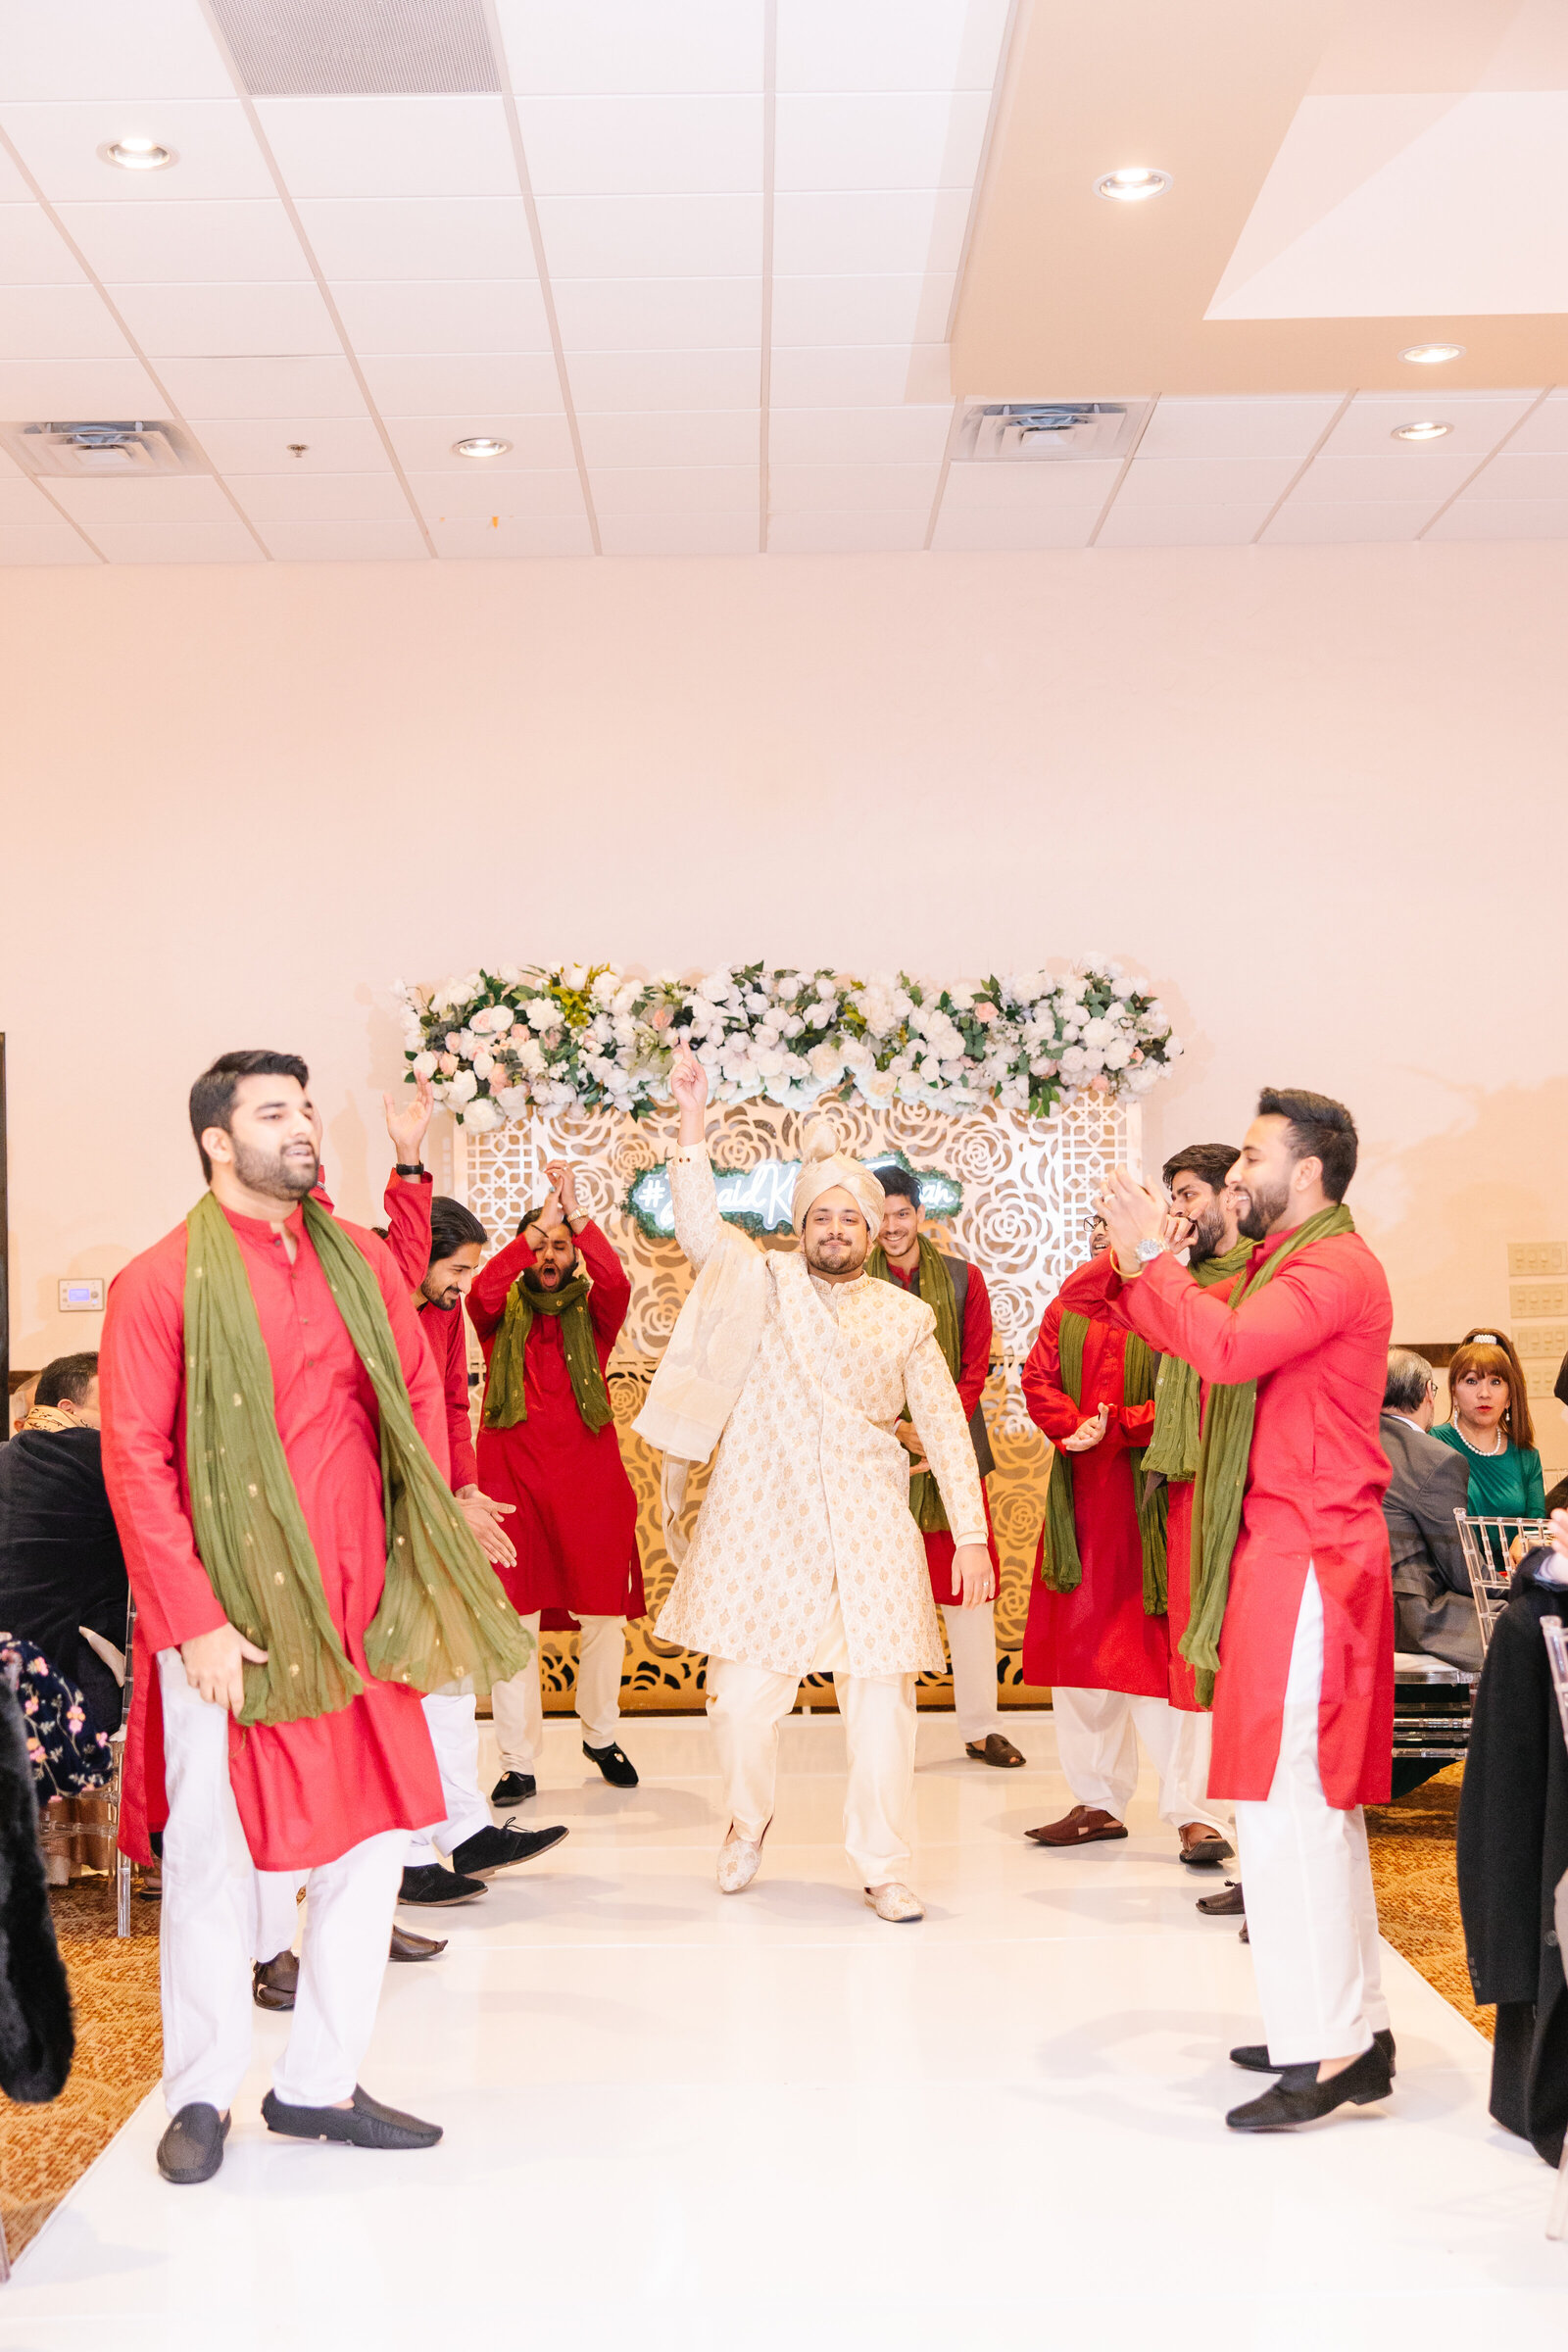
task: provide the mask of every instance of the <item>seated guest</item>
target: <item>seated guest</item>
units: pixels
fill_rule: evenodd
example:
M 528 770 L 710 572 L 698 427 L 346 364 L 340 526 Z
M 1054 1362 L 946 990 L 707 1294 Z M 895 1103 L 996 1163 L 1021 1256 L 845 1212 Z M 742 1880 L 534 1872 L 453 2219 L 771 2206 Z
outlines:
M 102 1473 L 97 1354 L 81 1353 L 55 1359 L 39 1376 L 36 1400 L 20 1433 L 0 1449 L 0 1629 L 40 1650 L 56 1673 L 83 1693 L 90 1731 L 114 1732 L 121 1722 L 122 1702 L 118 1678 L 82 1634 L 85 1628 L 122 1652 L 125 1643 L 128 1587 L 125 1566 Z
M 11 1376 L 10 1412 L 11 1420 L 7 1436 L 15 1436 L 24 1425 L 26 1417 L 33 1405 L 40 1373 L 14 1372 Z
M 1412 1350 L 1391 1350 L 1379 1433 L 1394 1475 L 1382 1504 L 1389 1532 L 1396 1619 L 1396 1647 L 1408 1652 L 1427 1652 L 1468 1672 L 1479 1673 L 1483 1661 L 1479 1620 L 1453 1514 L 1468 1510 L 1466 1464 L 1431 1435 L 1438 1385 L 1431 1366 Z
M 1450 1420 L 1432 1429 L 1434 1438 L 1458 1453 L 1467 1468 L 1469 1512 L 1476 1516 L 1541 1518 L 1544 1511 L 1544 1491 L 1522 1367 L 1509 1340 L 1493 1330 L 1475 1330 L 1465 1336 L 1447 1369 Z

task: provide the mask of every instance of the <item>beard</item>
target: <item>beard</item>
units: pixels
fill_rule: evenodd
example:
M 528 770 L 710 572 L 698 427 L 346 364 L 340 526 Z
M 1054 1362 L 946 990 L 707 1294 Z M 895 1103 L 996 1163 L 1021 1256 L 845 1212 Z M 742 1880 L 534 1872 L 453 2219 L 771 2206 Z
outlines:
M 313 1149 L 308 1157 L 293 1155 L 285 1158 L 281 1150 L 269 1152 L 234 1140 L 234 1172 L 241 1183 L 255 1194 L 294 1203 L 311 1194 L 319 1179 L 319 1158 Z
M 460 1295 L 455 1288 L 448 1287 L 438 1291 L 432 1289 L 426 1281 L 420 1285 L 421 1295 L 426 1303 L 443 1312 L 453 1311 L 460 1304 Z
M 834 1276 L 858 1272 L 864 1265 L 870 1246 L 868 1234 L 859 1240 L 845 1240 L 833 1239 L 817 1242 L 803 1237 L 803 1251 L 808 1267 L 820 1273 Z
M 1189 1248 L 1189 1263 L 1193 1265 L 1203 1263 L 1218 1254 L 1224 1240 L 1226 1221 L 1224 1211 L 1218 1202 L 1214 1202 L 1194 1221 L 1194 1232 Z
M 548 1285 L 541 1280 L 541 1269 L 536 1266 L 525 1269 L 522 1278 L 525 1289 L 536 1295 L 553 1296 L 572 1278 L 578 1270 L 575 1259 L 565 1269 L 552 1268 L 558 1275 L 557 1281 Z
M 1282 1182 L 1273 1187 L 1266 1187 L 1259 1182 L 1242 1189 L 1248 1205 L 1239 1218 L 1239 1231 L 1245 1237 L 1254 1242 L 1266 1239 L 1271 1229 L 1286 1210 L 1289 1196 L 1287 1184 Z

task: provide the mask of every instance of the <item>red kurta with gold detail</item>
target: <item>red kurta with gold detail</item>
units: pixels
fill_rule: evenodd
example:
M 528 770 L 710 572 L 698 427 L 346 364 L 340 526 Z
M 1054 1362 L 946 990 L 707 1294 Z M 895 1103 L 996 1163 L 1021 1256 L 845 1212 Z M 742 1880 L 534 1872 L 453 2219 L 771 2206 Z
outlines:
M 415 1308 L 442 1383 L 452 1485 L 456 1492 L 478 1483 L 470 1414 L 470 1392 L 466 1320 L 461 1298 L 450 1310 L 421 1299 Z M 427 1171 L 419 1178 L 404 1178 L 394 1170 L 385 1188 L 384 1204 L 388 1228 L 387 1246 L 412 1296 L 422 1282 L 430 1266 L 433 1183 Z
M 612 1422 L 594 1434 L 584 1423 L 571 1388 L 558 1317 L 536 1313 L 525 1348 L 526 1420 L 507 1430 L 480 1429 L 477 1451 L 480 1487 L 487 1495 L 515 1503 L 515 1517 L 507 1524 L 517 1552 L 515 1567 L 496 1571 L 519 1615 L 541 1611 L 544 1629 L 568 1631 L 582 1615 L 642 1616 L 646 1607 L 636 1538 L 637 1505 Z M 590 1220 L 576 1237 L 578 1254 L 592 1284 L 586 1300 L 601 1367 L 605 1369 L 630 1305 L 630 1283 L 619 1258 L 598 1227 Z M 536 1260 L 520 1235 L 482 1267 L 469 1292 L 469 1311 L 489 1365 L 509 1290 Z
M 293 1263 L 270 1223 L 227 1214 L 245 1263 L 270 1366 L 277 1429 L 317 1556 L 332 1623 L 367 1688 L 342 1710 L 287 1725 L 229 1729 L 230 1777 L 252 1858 L 264 1871 L 299 1870 L 329 1862 L 373 1834 L 437 1822 L 445 1810 L 418 1692 L 369 1678 L 363 1639 L 383 1594 L 386 1550 L 376 1399 L 297 1207 L 286 1221 L 297 1250 Z M 225 1617 L 195 1548 L 187 1501 L 183 1305 L 187 1235 L 183 1224 L 125 1267 L 111 1286 L 101 1348 L 104 1470 L 137 1606 L 135 1677 L 121 1823 L 124 1850 L 148 1860 L 147 1833 L 167 1820 L 156 1653 L 221 1626 Z M 385 1302 L 418 1431 L 445 1475 L 448 1456 L 439 1382 L 403 1283 L 384 1246 L 368 1230 L 343 1226 L 372 1268 Z
M 1319 1764 L 1326 1800 L 1341 1809 L 1387 1800 L 1392 1781 L 1394 1613 L 1388 1534 L 1380 1504 L 1392 1473 L 1378 1435 L 1393 1310 L 1383 1267 L 1358 1235 L 1343 1235 L 1308 1245 L 1291 1257 L 1272 1281 L 1234 1311 L 1212 1291 L 1205 1292 L 1167 1254 L 1118 1290 L 1128 1318 L 1152 1347 L 1183 1356 L 1209 1383 L 1257 1382 L 1255 1418 L 1240 1534 L 1233 1558 L 1215 1693 L 1210 1794 L 1235 1801 L 1266 1799 L 1278 1761 L 1286 1682 L 1307 1568 L 1314 1566 L 1324 1608 L 1324 1662 L 1319 1718 Z M 1258 1245 L 1243 1281 L 1291 1237 L 1280 1233 Z
M 1083 1572 L 1080 1586 L 1070 1593 L 1054 1592 L 1040 1580 L 1044 1531 L 1037 1551 L 1023 1651 L 1024 1682 L 1167 1698 L 1171 1690 L 1166 1617 L 1144 1614 L 1143 1560 L 1129 1449 L 1147 1444 L 1153 1420 L 1153 1402 L 1129 1408 L 1124 1401 L 1125 1331 L 1091 1318 L 1085 1340 L 1080 1402 L 1061 1389 L 1058 1336 L 1063 1311 L 1092 1314 L 1094 1265 L 1075 1271 L 1049 1308 L 1022 1374 L 1023 1396 L 1031 1418 L 1054 1443 L 1070 1435 L 1104 1402 L 1110 1407 L 1105 1435 L 1097 1446 L 1071 1455 L 1076 1539 Z
M 987 1288 L 979 1265 L 968 1259 L 959 1366 L 956 1382 L 966 1422 L 981 1400 L 989 1374 L 993 1320 Z M 950 1530 L 922 1532 L 933 1595 L 939 1604 L 954 1604 L 961 1598 L 954 1578 L 955 1540 Z M 1001 1564 L 992 1527 L 987 1485 L 982 1478 L 981 1489 L 986 1520 L 988 1548 L 1000 1588 Z M 902 1288 L 918 1296 L 917 1268 L 907 1274 L 889 1261 L 888 1273 Z

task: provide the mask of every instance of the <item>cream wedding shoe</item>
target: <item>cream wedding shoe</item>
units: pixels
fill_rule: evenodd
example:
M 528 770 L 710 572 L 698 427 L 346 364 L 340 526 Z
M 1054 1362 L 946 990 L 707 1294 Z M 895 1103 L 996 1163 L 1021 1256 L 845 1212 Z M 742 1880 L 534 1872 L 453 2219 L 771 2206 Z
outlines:
M 864 1889 L 864 1900 L 876 1913 L 879 1918 L 894 1923 L 915 1922 L 924 1918 L 923 1906 L 906 1886 L 899 1882 L 891 1882 L 877 1887 Z
M 717 1886 L 719 1890 L 727 1894 L 742 1892 L 755 1880 L 760 1864 L 761 1847 L 760 1841 L 734 1836 L 721 1847 L 717 1867 Z

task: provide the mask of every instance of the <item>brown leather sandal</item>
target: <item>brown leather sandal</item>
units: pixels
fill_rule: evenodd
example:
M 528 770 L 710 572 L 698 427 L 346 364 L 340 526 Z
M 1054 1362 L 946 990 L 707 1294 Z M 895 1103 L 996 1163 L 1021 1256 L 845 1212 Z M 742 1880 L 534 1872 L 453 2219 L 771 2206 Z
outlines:
M 980 1742 L 965 1742 L 965 1753 L 970 1758 L 998 1768 L 1016 1768 L 1024 1766 L 1027 1760 L 1004 1735 L 993 1733 Z
M 1105 1811 L 1078 1805 L 1058 1821 L 1025 1832 L 1030 1839 L 1044 1846 L 1062 1848 L 1073 1847 L 1091 1842 L 1125 1839 L 1129 1834 L 1126 1827 Z

